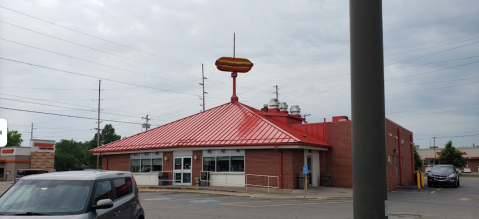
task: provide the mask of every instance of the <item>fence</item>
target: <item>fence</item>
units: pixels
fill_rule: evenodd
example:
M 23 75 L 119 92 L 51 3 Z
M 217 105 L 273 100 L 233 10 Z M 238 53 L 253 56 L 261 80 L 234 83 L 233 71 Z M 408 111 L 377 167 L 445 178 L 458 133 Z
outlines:
M 250 174 L 237 173 L 223 172 L 219 172 L 201 171 L 201 176 L 200 180 L 201 184 L 205 184 L 205 186 L 224 186 L 224 189 L 227 190 L 228 186 L 233 187 L 245 187 L 245 191 L 248 191 L 248 186 L 251 187 L 267 188 L 268 194 L 270 193 L 270 188 L 279 188 L 279 177 L 277 176 L 264 175 Z M 244 175 L 244 179 L 242 178 Z

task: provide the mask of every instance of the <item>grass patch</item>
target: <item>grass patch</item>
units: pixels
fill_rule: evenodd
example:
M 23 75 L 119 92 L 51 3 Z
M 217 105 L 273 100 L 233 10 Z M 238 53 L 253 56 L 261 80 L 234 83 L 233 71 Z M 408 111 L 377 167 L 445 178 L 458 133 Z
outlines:
M 463 173 L 459 176 L 461 177 L 470 178 L 479 178 L 479 175 L 477 174 L 473 174 Z

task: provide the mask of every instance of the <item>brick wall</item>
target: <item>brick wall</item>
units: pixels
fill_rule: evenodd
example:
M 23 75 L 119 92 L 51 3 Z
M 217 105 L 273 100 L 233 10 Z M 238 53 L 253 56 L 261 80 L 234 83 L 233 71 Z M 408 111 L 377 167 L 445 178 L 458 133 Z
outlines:
M 163 171 L 166 171 L 168 175 L 168 180 L 171 180 L 167 182 L 167 185 L 172 185 L 173 175 L 173 159 L 173 152 L 163 152 Z M 165 159 L 167 156 L 168 160 Z
M 405 185 L 414 185 L 413 172 L 412 168 L 413 166 L 413 158 L 411 153 L 413 149 L 410 139 L 410 135 L 413 133 L 388 119 L 386 119 L 386 154 L 387 170 L 388 186 L 388 190 L 393 190 L 398 184 Z M 402 157 L 401 162 L 401 166 L 399 166 L 399 149 Z M 392 156 L 390 155 L 394 156 L 394 160 L 389 161 L 387 156 Z M 399 173 L 396 173 L 396 165 L 398 166 L 397 171 Z M 395 136 L 399 136 L 399 138 L 395 138 Z M 399 133 L 397 132 L 399 127 Z M 401 138 L 404 142 L 402 143 Z M 396 150 L 396 153 L 393 151 Z M 399 148 L 399 144 L 401 147 Z
M 108 158 L 108 170 L 119 171 L 130 171 L 130 154 L 118 154 L 116 155 L 109 155 Z M 106 168 L 106 163 L 104 159 L 102 164 L 103 168 Z
M 280 177 L 280 156 L 282 156 L 283 172 L 282 176 L 283 180 L 283 189 L 293 189 L 297 188 L 297 175 L 302 172 L 302 167 L 304 163 L 304 151 L 299 149 L 292 149 L 286 150 L 282 149 L 277 151 L 272 149 L 267 150 L 245 150 L 245 174 L 265 175 L 276 176 Z M 268 179 L 265 177 L 251 176 L 247 176 L 248 184 L 261 185 L 265 186 L 268 185 Z M 270 178 L 269 186 L 279 187 L 277 178 Z
M 323 152 L 320 154 L 321 158 L 321 172 L 327 172 L 331 174 L 332 180 L 332 186 L 337 187 L 343 187 L 352 188 L 352 144 L 351 121 L 345 121 L 343 122 L 330 122 L 326 124 L 327 138 L 327 142 L 333 147 L 327 152 Z M 411 154 L 412 147 L 410 143 L 410 136 L 412 132 L 398 125 L 390 120 L 386 119 L 386 153 L 384 159 L 387 164 L 387 172 L 388 190 L 391 190 L 395 188 L 398 182 L 396 179 L 396 155 L 399 160 L 399 154 L 398 139 L 393 137 L 398 135 L 397 128 L 400 127 L 400 133 L 399 137 L 405 140 L 401 147 L 402 167 L 402 185 L 413 185 L 412 161 Z M 388 155 L 394 155 L 394 162 L 388 162 Z M 393 136 L 388 136 L 389 132 Z M 394 153 L 394 149 L 396 149 L 396 153 Z
M 325 171 L 331 175 L 331 186 L 335 187 L 339 187 L 352 188 L 352 162 L 351 121 L 345 122 L 331 122 L 327 123 L 326 128 L 327 143 L 329 143 L 332 147 L 328 152 L 322 153 L 325 154 L 321 158 L 321 162 L 323 162 L 323 157 L 327 160 L 325 165 L 321 164 L 322 170 L 326 165 Z
M 30 158 L 31 158 L 30 170 L 31 169 L 39 169 L 48 170 L 49 172 L 53 172 L 54 170 L 54 158 L 55 154 L 51 152 L 31 152 Z
M 193 151 L 192 162 L 193 167 L 192 172 L 192 185 L 196 186 L 196 182 L 195 178 L 199 178 L 200 177 L 200 173 L 202 170 L 202 151 L 200 150 L 198 151 Z M 197 158 L 197 160 L 194 159 L 195 155 Z
M 267 150 L 268 149 L 262 150 L 245 150 L 245 174 L 265 175 L 276 176 L 280 177 L 280 152 L 271 149 Z M 247 184 L 267 186 L 268 180 L 266 177 L 252 176 L 247 176 Z M 276 178 L 270 178 L 270 186 L 279 186 Z M 284 152 L 283 155 L 283 164 L 284 162 Z
M 475 160 L 470 159 L 472 160 L 468 160 L 468 166 L 471 170 L 471 172 L 479 172 L 478 169 L 479 163 L 479 159 L 473 159 Z

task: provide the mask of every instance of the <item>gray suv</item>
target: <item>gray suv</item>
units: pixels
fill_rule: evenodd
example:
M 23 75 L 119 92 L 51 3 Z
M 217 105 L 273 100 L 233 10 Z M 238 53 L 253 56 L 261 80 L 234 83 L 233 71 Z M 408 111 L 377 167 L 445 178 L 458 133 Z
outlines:
M 103 171 L 96 170 L 92 171 L 75 171 L 48 173 L 44 174 L 26 176 L 22 178 L 5 192 L 0 198 L 0 218 L 39 218 L 65 218 L 90 219 L 97 218 L 101 219 L 106 218 L 144 219 L 144 212 L 139 200 L 138 193 L 138 189 L 135 180 L 130 172 L 110 171 Z

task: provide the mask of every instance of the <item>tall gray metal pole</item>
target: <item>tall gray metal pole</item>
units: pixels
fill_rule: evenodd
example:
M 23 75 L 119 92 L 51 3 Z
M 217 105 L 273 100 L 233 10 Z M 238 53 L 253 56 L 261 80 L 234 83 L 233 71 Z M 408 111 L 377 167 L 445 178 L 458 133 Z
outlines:
M 355 219 L 372 218 L 388 218 L 387 205 L 387 183 L 386 160 L 385 125 L 384 67 L 383 54 L 382 0 L 370 0 L 366 1 L 356 0 L 350 0 L 350 23 L 351 79 L 352 133 L 353 167 L 353 214 Z
M 31 141 L 33 138 L 33 122 L 31 125 Z
M 97 147 L 101 146 L 100 145 L 100 98 L 101 84 L 101 80 L 99 80 L 98 100 L 98 113 L 97 130 Z M 96 169 L 99 169 L 99 155 L 97 155 L 97 160 Z

